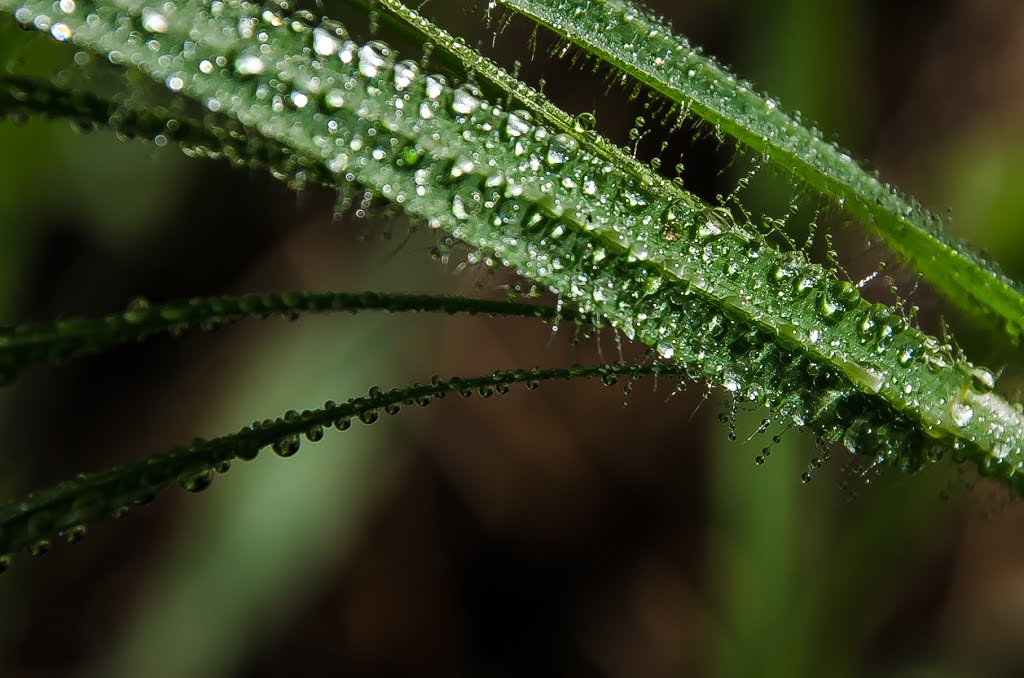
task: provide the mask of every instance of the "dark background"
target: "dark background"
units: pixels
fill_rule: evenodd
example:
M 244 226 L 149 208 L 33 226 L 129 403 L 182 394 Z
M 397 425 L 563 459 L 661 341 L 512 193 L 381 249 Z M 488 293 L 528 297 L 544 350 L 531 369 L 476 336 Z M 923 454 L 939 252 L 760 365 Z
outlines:
M 964 470 L 943 463 L 914 477 L 876 474 L 837 449 L 808 485 L 799 480 L 817 450 L 808 436 L 788 432 L 763 467 L 753 463 L 768 435 L 743 443 L 764 415 L 740 411 L 735 444 L 718 417 L 731 411 L 720 393 L 645 379 L 628 393 L 596 383 L 557 383 L 492 398 L 449 399 L 307 445 L 293 458 L 239 463 L 201 496 L 174 490 L 124 518 L 93 526 L 86 541 L 34 560 L 22 555 L 0 580 L 0 674 L 5 676 L 538 675 L 577 676 L 1011 676 L 1024 674 L 1024 508 Z M 303 289 L 435 291 L 501 297 L 513 276 L 460 265 L 458 249 L 445 267 L 430 258 L 437 238 L 382 210 L 333 220 L 334 195 L 317 189 L 296 195 L 268 176 L 99 133 L 77 134 L 64 122 L 0 123 L 0 322 L 113 311 L 139 295 L 158 300 L 198 295 Z M 1024 271 L 1019 232 L 1024 206 L 1024 7 L 1013 0 L 874 2 L 650 1 L 678 30 L 850 148 L 853 154 L 942 214 L 951 209 L 951 229 L 989 251 L 1018 278 Z M 571 330 L 524 320 L 370 315 L 247 322 L 219 333 L 157 340 L 56 368 L 33 369 L 0 394 L 0 497 L 9 497 L 270 416 L 440 374 L 470 376 L 499 369 L 615 359 L 618 349 L 611 333 L 573 345 Z M 520 58 L 523 74 L 571 112 L 595 111 L 601 131 L 622 143 L 645 104 L 546 54 L 553 41 L 541 34 L 536 60 L 529 60 L 527 23 L 515 21 L 493 49 L 479 10 L 435 0 L 424 12 L 510 67 Z M 922 289 L 910 296 L 913 276 L 856 226 L 846 229 L 830 211 L 823 218 L 851 275 L 875 270 L 880 260 L 931 329 L 943 313 L 971 358 L 1007 370 L 1000 389 L 1018 395 L 1013 361 Z M 745 163 L 703 130 L 688 128 L 671 138 L 662 168 L 684 161 L 687 186 L 709 197 L 731 190 Z M 71 54 L 0 22 L 0 62 L 49 73 Z M 792 198 L 788 183 L 760 177 L 750 199 L 779 216 Z M 888 287 L 882 276 L 865 290 L 884 298 Z M 652 157 L 661 142 L 651 140 L 639 152 Z

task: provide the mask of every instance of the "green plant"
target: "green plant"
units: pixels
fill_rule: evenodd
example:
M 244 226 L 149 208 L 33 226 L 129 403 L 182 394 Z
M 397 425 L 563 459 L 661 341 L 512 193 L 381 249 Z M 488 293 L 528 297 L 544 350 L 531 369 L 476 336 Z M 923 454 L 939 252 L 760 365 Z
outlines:
M 913 472 L 950 449 L 1018 492 L 1024 422 L 1019 408 L 996 393 L 993 372 L 969 362 L 949 344 L 920 332 L 902 308 L 869 303 L 839 269 L 811 262 L 806 252 L 770 237 L 781 224 L 755 219 L 741 202 L 735 212 L 704 201 L 596 133 L 589 113 L 571 116 L 426 19 L 392 0 L 373 4 L 373 16 L 436 46 L 428 64 L 399 59 L 385 42 L 355 43 L 343 25 L 294 8 L 234 2 L 163 4 L 98 0 L 0 0 L 0 7 L 22 25 L 78 46 L 101 87 L 68 87 L 21 75 L 4 77 L 0 103 L 6 110 L 71 117 L 125 133 L 176 142 L 191 153 L 269 169 L 297 189 L 314 182 L 339 187 L 346 203 L 382 201 L 468 245 L 472 260 L 508 267 L 559 296 L 558 308 L 464 300 L 378 296 L 361 307 L 519 314 L 606 326 L 656 350 L 658 363 L 504 373 L 473 379 L 441 380 L 259 423 L 232 434 L 99 475 L 79 478 L 9 505 L 0 512 L 2 550 L 44 552 L 55 534 L 77 540 L 87 523 L 127 508 L 176 483 L 198 491 L 232 458 L 250 459 L 268 445 L 284 457 L 296 451 L 300 434 L 317 441 L 328 423 L 344 429 L 352 416 L 373 420 L 378 413 L 466 388 L 505 389 L 512 383 L 555 377 L 663 373 L 724 387 L 738 399 L 767 407 L 770 421 L 796 426 L 878 463 Z M 998 323 L 1015 342 L 1020 326 L 1021 289 L 982 259 L 939 233 L 933 218 L 886 187 L 827 144 L 632 5 L 621 2 L 539 4 L 515 1 L 505 3 L 556 29 L 590 56 L 625 70 L 677 106 L 672 116 L 697 115 L 810 188 L 868 220 L 940 290 Z M 198 323 L 213 327 L 249 314 L 356 309 L 353 299 L 296 295 L 140 305 L 101 320 L 78 319 L 11 327 L 0 340 L 0 366 L 8 379 L 33 362 L 55 361 Z M 473 75 L 459 87 L 431 72 L 437 62 Z M 666 79 L 642 67 L 661 51 L 673 67 Z

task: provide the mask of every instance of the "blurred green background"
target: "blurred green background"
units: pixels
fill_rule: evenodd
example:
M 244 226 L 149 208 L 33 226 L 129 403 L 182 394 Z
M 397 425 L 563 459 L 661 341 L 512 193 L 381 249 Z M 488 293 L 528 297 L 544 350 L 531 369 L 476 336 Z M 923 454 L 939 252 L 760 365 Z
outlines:
M 34 561 L 22 556 L 0 580 L 0 676 L 168 676 L 348 675 L 353 676 L 1009 676 L 1024 675 L 1024 548 L 1015 545 L 1024 510 L 999 490 L 945 463 L 914 477 L 878 476 L 837 450 L 807 485 L 799 477 L 821 453 L 806 436 L 788 432 L 762 467 L 753 462 L 770 436 L 746 441 L 763 415 L 740 411 L 735 444 L 718 418 L 730 408 L 716 392 L 647 380 L 628 393 L 596 383 L 551 384 L 489 400 L 454 398 L 305 446 L 295 458 L 239 463 L 201 496 L 173 491 L 120 520 L 94 526 L 85 542 Z M 332 220 L 334 196 L 316 189 L 297 196 L 267 176 L 140 143 L 124 144 L 106 132 L 75 133 L 66 122 L 0 123 L 0 323 L 115 310 L 139 294 L 155 300 L 201 295 L 303 289 L 436 291 L 501 297 L 513 276 L 432 261 L 435 238 L 386 213 Z M 928 206 L 952 214 L 951 229 L 990 252 L 1013 276 L 1024 277 L 1020 224 L 1024 206 L 1024 5 L 1013 0 L 872 2 L 648 1 L 680 31 L 827 132 Z M 579 341 L 528 320 L 367 315 L 248 323 L 218 333 L 159 340 L 57 368 L 32 370 L 0 394 L 0 494 L 7 499 L 85 471 L 136 459 L 261 418 L 439 374 L 468 376 L 499 369 L 616 358 L 613 335 Z M 571 112 L 595 111 L 601 131 L 622 142 L 644 105 L 547 56 L 548 35 L 530 61 L 528 25 L 516 20 L 493 46 L 475 2 L 429 3 L 425 13 L 509 66 L 523 59 L 522 73 Z M 706 134 L 671 138 L 662 167 L 684 162 L 687 185 L 709 197 L 730 190 L 744 163 Z M 1006 371 L 1004 391 L 1019 396 L 1016 355 L 992 346 L 923 289 L 911 295 L 929 329 L 944 315 L 970 357 Z M 914 277 L 860 230 L 827 213 L 823 217 L 851 274 L 875 270 L 880 259 L 906 296 Z M 0 21 L 0 60 L 18 72 L 53 73 L 72 53 Z M 755 181 L 749 200 L 779 214 L 792 199 L 785 181 Z M 660 141 L 646 141 L 640 155 L 657 153 Z

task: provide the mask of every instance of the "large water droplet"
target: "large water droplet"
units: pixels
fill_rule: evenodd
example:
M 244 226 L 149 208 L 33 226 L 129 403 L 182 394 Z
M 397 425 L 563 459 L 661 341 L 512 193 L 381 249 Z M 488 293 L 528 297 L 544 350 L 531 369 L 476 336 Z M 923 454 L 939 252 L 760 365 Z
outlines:
M 262 57 L 256 52 L 250 51 L 239 55 L 235 60 L 234 65 L 237 73 L 244 76 L 249 76 L 258 75 L 264 72 L 266 65 Z
M 974 392 L 981 394 L 991 393 L 995 387 L 995 377 L 991 371 L 983 367 L 973 367 L 970 371 L 971 387 Z
M 594 130 L 596 127 L 596 118 L 592 113 L 584 112 L 577 116 L 575 120 L 575 129 L 579 132 L 584 132 Z
M 168 19 L 162 14 L 149 10 L 144 10 L 143 14 L 142 25 L 145 30 L 152 33 L 163 34 L 167 32 L 169 28 Z
M 521 137 L 529 133 L 532 128 L 531 122 L 531 115 L 525 111 L 515 111 L 509 113 L 506 123 L 505 131 L 508 137 L 513 139 Z
M 380 41 L 370 41 L 358 49 L 358 57 L 359 61 L 358 66 L 359 72 L 366 77 L 376 77 L 389 68 L 391 64 L 392 54 L 390 47 L 387 44 Z
M 577 147 L 576 141 L 564 134 L 558 134 L 550 142 L 545 160 L 548 166 L 553 167 L 558 167 L 564 164 Z
M 477 110 L 480 104 L 480 92 L 474 87 L 465 85 L 456 89 L 453 93 L 451 107 L 453 112 L 460 115 L 470 115 Z
M 957 400 L 951 405 L 950 410 L 953 422 L 959 427 L 963 427 L 969 424 L 973 418 L 974 414 L 973 408 L 967 403 L 963 401 Z
M 312 39 L 313 51 L 323 57 L 329 57 L 335 55 L 339 50 L 342 42 L 321 26 L 313 30 Z
M 395 67 L 393 74 L 393 79 L 397 90 L 402 91 L 408 88 L 415 79 L 419 73 L 419 66 L 414 62 L 406 60 L 398 63 Z

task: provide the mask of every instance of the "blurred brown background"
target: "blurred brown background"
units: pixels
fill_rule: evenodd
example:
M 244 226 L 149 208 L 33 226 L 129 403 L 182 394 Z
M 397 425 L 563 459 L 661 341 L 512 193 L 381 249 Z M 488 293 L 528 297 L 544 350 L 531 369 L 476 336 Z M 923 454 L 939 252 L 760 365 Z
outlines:
M 455 397 L 308 445 L 294 458 L 239 463 L 201 496 L 172 491 L 120 520 L 94 526 L 85 541 L 35 560 L 22 556 L 0 580 L 0 674 L 7 676 L 608 676 L 1024 676 L 1024 548 L 1017 545 L 1024 507 L 946 463 L 913 477 L 875 476 L 837 450 L 808 485 L 799 481 L 816 449 L 808 437 L 789 432 L 763 467 L 753 463 L 767 436 L 744 443 L 763 415 L 739 412 L 735 444 L 718 418 L 729 409 L 719 393 L 645 379 L 628 393 L 596 383 L 557 383 L 489 399 Z M 296 289 L 436 291 L 501 297 L 512 276 L 432 261 L 435 237 L 385 213 L 333 221 L 333 195 L 316 189 L 296 196 L 273 179 L 145 144 L 122 144 L 107 133 L 75 134 L 63 123 L 0 124 L 0 322 L 112 311 L 140 294 L 154 300 L 203 295 Z M 1024 207 L 1024 6 L 1012 0 L 873 2 L 648 1 L 683 33 L 838 140 L 937 212 L 952 208 L 951 228 L 994 255 L 1016 278 L 1024 277 L 1020 225 Z M 442 374 L 469 376 L 494 370 L 618 358 L 613 335 L 571 343 L 571 331 L 524 320 L 366 315 L 243 324 L 215 334 L 158 340 L 56 368 L 31 370 L 0 394 L 0 496 L 8 499 L 71 476 L 160 452 L 198 435 L 217 435 L 252 420 Z M 571 112 L 595 111 L 601 131 L 622 142 L 644 105 L 547 56 L 548 35 L 530 62 L 527 24 L 516 20 L 493 49 L 478 6 L 468 1 L 429 3 L 424 12 L 506 64 L 523 59 L 523 74 Z M 734 186 L 738 162 L 705 133 L 672 136 L 662 167 L 684 162 L 687 185 L 709 198 Z M 946 316 L 969 356 L 1007 372 L 1003 390 L 1018 394 L 1013 359 L 953 315 Z M 832 219 L 841 256 L 851 271 L 872 271 L 888 255 L 859 229 L 843 229 Z M 33 62 L 40 42 L 0 24 L 0 64 Z M 785 183 L 764 179 L 751 198 L 780 215 L 791 199 Z M 941 304 L 918 291 L 925 326 L 936 327 Z M 913 276 L 893 261 L 887 271 L 908 294 Z M 653 155 L 660 142 L 647 141 L 640 154 Z

